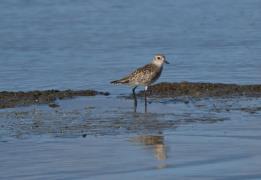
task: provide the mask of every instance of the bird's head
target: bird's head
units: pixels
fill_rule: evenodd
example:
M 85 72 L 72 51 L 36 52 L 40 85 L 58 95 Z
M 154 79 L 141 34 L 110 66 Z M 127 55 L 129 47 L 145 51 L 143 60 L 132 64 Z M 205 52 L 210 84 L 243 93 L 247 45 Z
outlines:
M 152 62 L 154 64 L 158 66 L 162 66 L 164 63 L 169 64 L 169 63 L 166 59 L 166 57 L 162 54 L 156 54 L 153 59 Z

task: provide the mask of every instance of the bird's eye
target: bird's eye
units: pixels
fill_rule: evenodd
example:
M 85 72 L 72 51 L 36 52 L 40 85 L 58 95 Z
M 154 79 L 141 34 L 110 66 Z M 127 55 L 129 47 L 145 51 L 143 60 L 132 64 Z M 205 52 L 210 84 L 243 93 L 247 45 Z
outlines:
M 156 58 L 159 60 L 162 58 L 158 57 Z

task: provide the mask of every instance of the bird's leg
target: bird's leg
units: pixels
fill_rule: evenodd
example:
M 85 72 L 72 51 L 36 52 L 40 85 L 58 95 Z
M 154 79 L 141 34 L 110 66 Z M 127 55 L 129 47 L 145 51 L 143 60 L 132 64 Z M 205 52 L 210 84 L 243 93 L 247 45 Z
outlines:
M 146 92 L 148 88 L 148 86 L 145 86 L 144 93 L 145 107 L 145 113 L 147 113 L 147 93 Z
M 138 87 L 136 86 L 132 89 L 134 101 L 134 112 L 136 112 L 137 106 L 137 100 L 135 92 L 135 89 Z

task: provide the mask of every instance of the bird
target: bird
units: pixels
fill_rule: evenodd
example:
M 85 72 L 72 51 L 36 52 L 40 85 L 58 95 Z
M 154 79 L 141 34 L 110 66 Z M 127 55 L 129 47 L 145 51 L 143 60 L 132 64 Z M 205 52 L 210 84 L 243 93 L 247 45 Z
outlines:
M 112 84 L 119 84 L 128 85 L 133 87 L 132 90 L 134 101 L 134 110 L 136 111 L 137 104 L 137 100 L 136 96 L 135 91 L 138 86 L 144 86 L 144 90 L 145 108 L 145 113 L 147 110 L 147 96 L 146 92 L 149 86 L 153 84 L 160 76 L 162 72 L 164 64 L 169 64 L 164 54 L 156 54 L 150 63 L 145 65 L 142 67 L 138 68 L 134 71 L 128 75 L 118 80 L 111 81 Z

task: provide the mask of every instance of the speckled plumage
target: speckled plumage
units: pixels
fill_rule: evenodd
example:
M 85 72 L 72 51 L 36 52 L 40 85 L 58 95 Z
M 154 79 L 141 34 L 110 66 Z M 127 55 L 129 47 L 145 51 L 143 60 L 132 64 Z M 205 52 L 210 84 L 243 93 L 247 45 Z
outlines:
M 148 64 L 136 70 L 129 75 L 119 80 L 112 82 L 113 83 L 127 84 L 133 86 L 138 85 L 147 86 L 151 84 L 157 80 L 159 78 L 162 71 L 163 67 L 158 67 L 157 65 L 150 63 L 152 64 Z
M 129 85 L 134 86 L 132 90 L 134 101 L 134 112 L 136 112 L 137 104 L 137 100 L 135 92 L 135 89 L 140 85 L 145 87 L 144 91 L 145 107 L 145 112 L 147 112 L 147 97 L 146 92 L 149 86 L 157 80 L 160 76 L 163 69 L 163 65 L 164 63 L 169 64 L 166 60 L 165 56 L 162 54 L 158 54 L 156 55 L 155 55 L 151 63 L 137 69 L 133 72 L 127 76 L 121 79 L 113 81 L 110 83 L 117 84 L 125 84 Z
M 152 62 L 151 63 L 137 69 L 133 72 L 127 76 L 121 79 L 113 81 L 110 83 L 117 84 L 124 84 L 133 86 L 137 86 L 141 85 L 144 86 L 148 86 L 155 82 L 160 76 L 163 69 L 163 63 L 167 61 L 165 61 L 165 56 L 160 54 L 159 54 L 154 57 Z M 159 61 L 162 60 L 162 62 L 156 62 L 154 61 Z M 161 59 L 156 59 L 160 57 Z

